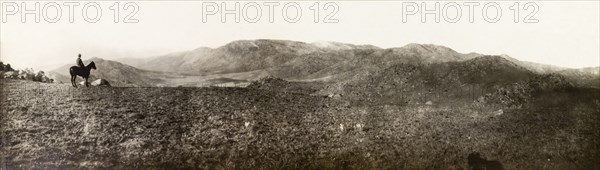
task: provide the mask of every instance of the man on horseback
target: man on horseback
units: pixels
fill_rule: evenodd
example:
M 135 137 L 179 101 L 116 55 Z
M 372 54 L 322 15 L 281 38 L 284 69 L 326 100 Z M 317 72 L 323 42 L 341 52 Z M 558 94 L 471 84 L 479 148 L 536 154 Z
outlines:
M 81 54 L 79 54 L 77 59 L 76 62 L 78 67 L 85 67 L 85 66 L 81 59 Z
M 77 87 L 76 83 L 75 83 L 77 75 L 78 76 L 80 76 L 84 78 L 85 80 L 85 85 L 86 87 L 89 86 L 88 79 L 89 78 L 91 69 L 96 69 L 95 63 L 93 61 L 89 63 L 86 67 L 83 63 L 81 59 L 81 54 L 79 54 L 77 59 L 76 62 L 77 66 L 73 66 L 69 68 L 69 70 L 71 77 L 71 82 L 73 86 L 73 87 Z

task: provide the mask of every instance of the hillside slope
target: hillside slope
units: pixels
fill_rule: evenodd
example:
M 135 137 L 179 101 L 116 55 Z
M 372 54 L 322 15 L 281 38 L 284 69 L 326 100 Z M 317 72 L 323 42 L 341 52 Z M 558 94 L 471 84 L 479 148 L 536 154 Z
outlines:
M 84 61 L 84 63 L 89 64 L 92 60 L 96 65 L 97 69 L 91 71 L 90 81 L 92 81 L 99 78 L 106 79 L 114 86 L 152 86 L 163 81 L 159 78 L 164 74 L 158 72 L 142 70 L 131 66 L 114 61 L 110 60 L 107 60 L 100 58 L 95 57 Z M 69 77 L 70 77 L 69 68 L 73 65 L 65 65 L 50 72 L 59 81 L 68 83 L 70 82 Z M 82 81 L 81 77 L 78 76 L 77 82 Z
M 132 61 L 135 59 L 121 59 L 124 61 L 136 64 L 133 65 L 143 69 L 167 72 L 172 72 L 190 74 L 209 74 L 222 73 L 245 72 L 268 68 L 282 64 L 298 56 L 320 50 L 319 48 L 303 42 L 278 40 L 267 40 L 262 39 L 258 40 L 243 40 L 235 41 L 214 49 L 204 47 L 189 51 L 176 53 L 155 57 L 148 59 L 137 59 L 140 61 Z
M 326 42 L 308 43 L 293 41 L 260 39 L 258 40 L 245 40 L 235 41 L 214 49 L 204 47 L 189 51 L 176 53 L 144 59 L 127 58 L 118 60 L 142 69 L 165 72 L 171 72 L 187 74 L 203 75 L 223 73 L 248 72 L 262 70 L 270 73 L 275 76 L 291 79 L 308 79 L 321 78 L 333 74 L 338 74 L 353 69 L 388 63 L 408 62 L 413 63 L 434 63 L 463 60 L 479 56 L 478 54 L 462 54 L 446 47 L 431 45 L 412 44 L 399 48 L 383 49 L 369 45 L 357 45 L 333 42 Z
M 242 167 L 254 169 L 469 169 L 468 154 L 479 153 L 487 159 L 496 160 L 508 169 L 598 169 L 600 157 L 599 149 L 600 93 L 598 89 L 575 89 L 568 91 L 551 91 L 537 94 L 531 102 L 521 108 L 499 110 L 461 105 L 421 105 L 397 106 L 393 105 L 371 106 L 352 105 L 339 100 L 310 95 L 300 92 L 273 91 L 249 88 L 147 88 L 95 87 L 75 89 L 66 84 L 55 84 L 16 80 L 0 81 L 0 131 L 3 141 L 0 145 L 0 159 L 6 169 L 234 169 Z
M 345 74 L 345 79 L 330 84 L 317 93 L 325 95 L 339 94 L 348 100 L 363 104 L 412 105 L 429 102 L 440 104 L 456 105 L 469 104 L 475 101 L 486 99 L 490 101 L 507 105 L 522 105 L 534 91 L 545 90 L 567 89 L 574 86 L 568 80 L 559 74 L 547 75 L 540 75 L 533 72 L 499 56 L 481 56 L 469 60 L 426 64 L 401 63 L 388 66 L 382 69 L 361 69 Z
M 257 80 L 263 76 L 272 76 L 293 81 L 322 81 L 332 83 L 343 82 L 384 70 L 394 65 L 402 64 L 430 66 L 442 63 L 461 62 L 484 56 L 483 54 L 473 53 L 460 53 L 448 47 L 429 44 L 409 44 L 402 47 L 385 49 L 368 45 L 357 45 L 334 42 L 325 42 L 307 43 L 295 41 L 259 39 L 234 41 L 218 48 L 209 48 L 203 47 L 189 51 L 176 53 L 144 59 L 137 59 L 129 58 L 120 60 L 142 69 L 180 74 L 202 76 L 233 74 L 240 75 L 255 75 L 247 79 L 240 79 L 247 81 Z M 498 63 L 488 63 L 488 66 L 493 67 L 497 64 L 511 63 L 515 67 L 523 68 L 535 74 L 558 74 L 564 76 L 567 80 L 580 87 L 600 87 L 600 75 L 594 73 L 594 68 L 582 69 L 570 69 L 518 60 L 506 55 L 500 55 L 504 60 L 491 60 Z M 492 79 L 495 77 L 486 77 L 481 75 L 477 78 Z M 452 67 L 452 69 L 462 69 L 462 67 Z M 462 66 L 470 67 L 468 62 Z M 510 77 L 508 74 L 500 77 Z M 478 70 L 469 70 L 475 73 Z

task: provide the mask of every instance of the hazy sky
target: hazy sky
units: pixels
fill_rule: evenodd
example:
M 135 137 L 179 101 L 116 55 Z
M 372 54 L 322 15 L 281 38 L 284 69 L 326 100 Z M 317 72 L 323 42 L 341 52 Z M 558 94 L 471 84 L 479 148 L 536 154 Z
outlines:
M 323 23 L 323 19 L 334 9 L 333 4 L 324 9 L 326 1 L 319 1 L 319 23 L 314 22 L 314 10 L 310 10 L 314 2 L 296 1 L 303 12 L 296 24 L 285 20 L 282 10 L 286 2 L 281 2 L 274 8 L 273 23 L 269 22 L 269 7 L 262 2 L 256 1 L 263 13 L 256 23 L 251 23 L 241 18 L 239 23 L 234 22 L 234 15 L 226 15 L 227 19 L 226 23 L 222 23 L 219 11 L 214 15 L 206 15 L 207 23 L 203 22 L 203 12 L 210 13 L 211 5 L 222 6 L 221 2 L 209 3 L 198 1 L 153 1 L 135 2 L 140 9 L 132 18 L 139 19 L 139 23 L 123 23 L 123 18 L 133 10 L 133 6 L 124 10 L 125 2 L 120 2 L 119 23 L 113 22 L 114 10 L 109 10 L 114 2 L 101 1 L 97 3 L 102 9 L 102 15 L 97 23 L 89 23 L 82 18 L 83 5 L 94 1 L 84 1 L 74 8 L 74 23 L 69 23 L 69 8 L 62 2 L 56 3 L 62 10 L 61 18 L 55 23 L 50 23 L 43 18 L 52 20 L 56 13 L 56 6 L 49 5 L 47 1 L 40 2 L 41 20 L 39 24 L 34 22 L 35 14 L 28 14 L 26 23 L 21 23 L 21 13 L 12 14 L 15 5 L 22 7 L 21 2 L 2 1 L 0 29 L 0 53 L 2 61 L 10 63 L 16 67 L 50 68 L 65 63 L 74 63 L 77 53 L 82 53 L 84 58 L 97 57 L 112 59 L 124 57 L 149 57 L 169 53 L 194 49 L 202 46 L 217 47 L 232 41 L 242 39 L 282 39 L 308 42 L 325 41 L 334 41 L 358 44 L 370 44 L 385 48 L 403 46 L 409 43 L 421 43 L 443 45 L 464 53 L 475 52 L 486 54 L 506 54 L 518 59 L 523 60 L 568 67 L 587 67 L 600 65 L 600 5 L 598 1 L 558 2 L 538 2 L 526 5 L 526 2 L 519 2 L 519 23 L 514 23 L 513 18 L 516 10 L 511 10 L 512 2 L 497 1 L 502 13 L 497 23 L 487 22 L 483 16 L 493 19 L 496 15 L 494 5 L 487 9 L 487 14 L 482 13 L 484 5 L 494 1 L 480 1 L 478 6 L 474 6 L 473 23 L 469 22 L 469 7 L 462 2 L 440 1 L 441 18 L 439 24 L 434 21 L 435 14 L 429 14 L 425 23 L 421 23 L 421 9 L 414 14 L 406 16 L 406 22 L 403 22 L 403 14 L 410 14 L 414 6 L 423 7 L 420 1 L 393 2 L 387 1 L 372 2 L 367 1 L 336 2 L 339 11 L 330 19 L 337 19 L 339 23 Z M 251 21 L 257 12 L 251 1 L 240 1 L 240 11 Z M 536 4 L 538 11 L 529 19 L 537 19 L 538 23 L 524 23 L 523 19 L 535 9 Z M 291 20 L 297 15 L 293 6 L 289 6 L 287 15 Z M 460 19 L 454 23 L 450 23 L 457 13 L 456 7 L 461 9 Z M 86 11 L 91 19 L 96 15 L 93 6 Z M 225 5 L 229 9 L 234 9 L 235 1 L 227 1 Z M 426 1 L 426 8 L 433 9 L 436 2 Z M 34 2 L 26 2 L 26 8 L 34 9 Z M 208 9 L 203 11 L 203 2 Z M 245 5 L 247 10 L 241 10 Z

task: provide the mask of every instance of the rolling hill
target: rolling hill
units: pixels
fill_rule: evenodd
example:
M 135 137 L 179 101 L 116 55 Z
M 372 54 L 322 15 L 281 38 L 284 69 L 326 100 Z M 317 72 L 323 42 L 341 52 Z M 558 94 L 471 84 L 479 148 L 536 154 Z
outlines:
M 462 54 L 446 47 L 431 45 L 412 44 L 399 48 L 383 49 L 370 45 L 357 45 L 334 42 L 327 42 L 307 43 L 294 41 L 258 39 L 260 40 L 245 40 L 235 41 L 214 49 L 203 47 L 189 51 L 169 54 L 145 59 L 139 58 L 123 58 L 118 61 L 143 69 L 156 71 L 198 75 L 248 72 L 262 70 L 278 77 L 293 79 L 309 79 L 322 77 L 369 65 L 375 65 L 392 62 L 433 63 L 469 59 L 480 54 Z
M 323 42 L 307 43 L 295 41 L 259 39 L 257 40 L 241 40 L 232 42 L 217 48 L 202 47 L 188 51 L 147 58 L 123 58 L 117 60 L 140 69 L 153 71 L 183 77 L 174 81 L 185 81 L 184 85 L 194 85 L 194 80 L 201 81 L 212 79 L 229 79 L 249 81 L 256 80 L 266 76 L 272 76 L 294 81 L 322 81 L 337 84 L 351 81 L 380 72 L 393 66 L 405 64 L 415 66 L 422 66 L 426 69 L 447 69 L 441 72 L 469 71 L 468 75 L 480 75 L 472 78 L 484 81 L 499 78 L 492 73 L 490 78 L 476 69 L 463 70 L 479 62 L 486 62 L 484 69 L 493 68 L 499 65 L 510 65 L 510 67 L 498 66 L 504 69 L 528 70 L 532 74 L 559 74 L 576 86 L 595 87 L 600 87 L 600 79 L 596 68 L 576 69 L 571 69 L 518 60 L 506 55 L 480 58 L 484 54 L 472 53 L 460 53 L 448 47 L 429 44 L 409 44 L 402 47 L 384 49 L 370 45 L 357 45 L 334 42 Z M 519 74 L 514 75 L 508 73 L 499 77 L 508 78 L 512 76 L 516 79 L 520 79 Z M 460 67 L 449 67 L 447 63 L 455 63 L 463 62 Z M 168 82 L 173 80 L 156 76 L 149 76 Z M 127 67 L 130 71 L 144 75 L 149 72 L 135 71 Z M 144 80 L 142 84 L 147 84 L 154 81 Z M 165 83 L 169 85 L 176 85 L 182 83 Z M 516 81 L 506 81 L 502 80 L 503 83 Z M 498 74 L 504 72 L 496 70 Z
M 207 74 L 224 73 L 245 72 L 268 68 L 282 64 L 299 56 L 320 50 L 318 47 L 303 42 L 276 40 L 241 40 L 232 42 L 218 48 L 214 49 L 204 47 L 189 51 L 165 55 L 147 59 L 141 59 L 134 61 L 136 59 L 121 59 L 124 63 L 129 63 L 140 68 L 145 69 L 159 71 L 192 74 Z
M 94 61 L 96 65 L 97 69 L 91 72 L 90 82 L 96 79 L 101 78 L 109 80 L 112 85 L 117 86 L 153 86 L 164 81 L 160 78 L 168 74 L 159 72 L 143 70 L 124 64 L 114 61 L 95 57 L 84 61 L 84 63 L 88 64 L 92 61 Z M 69 83 L 70 79 L 69 68 L 73 65 L 65 65 L 49 72 L 57 81 Z M 81 77 L 78 77 L 77 82 L 82 81 Z
M 441 101 L 473 101 L 475 97 L 484 95 L 488 93 L 493 93 L 496 89 L 510 86 L 511 84 L 526 81 L 534 77 L 534 73 L 507 60 L 498 56 L 482 56 L 462 61 L 443 62 L 430 64 L 416 63 L 398 63 L 387 66 L 383 68 L 367 69 L 362 69 L 350 72 L 344 74 L 345 79 L 333 83 L 319 92 L 323 94 L 341 94 L 351 100 L 355 100 L 362 103 L 366 102 L 396 104 L 406 104 L 423 103 L 433 100 L 436 102 Z

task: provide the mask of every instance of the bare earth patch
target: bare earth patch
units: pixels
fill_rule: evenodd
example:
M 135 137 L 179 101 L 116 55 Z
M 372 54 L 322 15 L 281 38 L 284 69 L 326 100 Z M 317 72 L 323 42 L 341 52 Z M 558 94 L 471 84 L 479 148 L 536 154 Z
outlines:
M 8 169 L 198 169 L 444 169 L 469 169 L 468 155 L 478 152 L 484 159 L 498 161 L 506 169 L 598 169 L 600 136 L 599 127 L 600 100 L 597 94 L 590 95 L 585 91 L 556 93 L 565 105 L 558 107 L 545 107 L 549 96 L 540 96 L 540 101 L 519 109 L 503 109 L 500 115 L 497 109 L 470 106 L 404 105 L 353 106 L 344 100 L 299 93 L 246 88 L 111 88 L 95 87 L 74 89 L 65 84 L 47 84 L 24 81 L 2 80 L 0 99 L 1 166 Z

